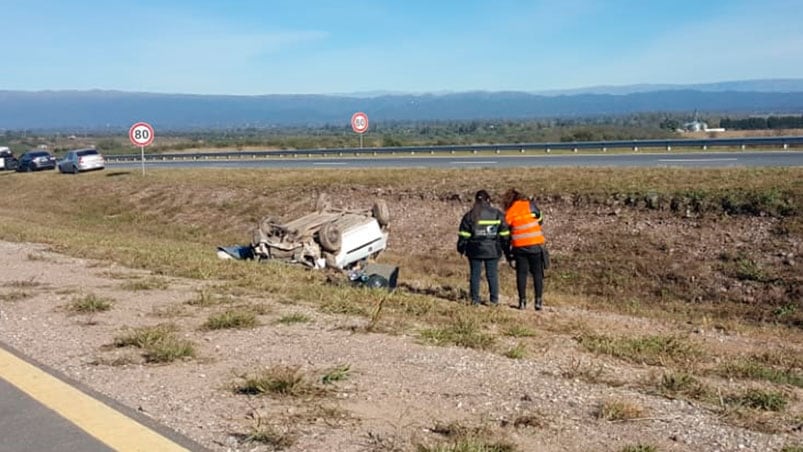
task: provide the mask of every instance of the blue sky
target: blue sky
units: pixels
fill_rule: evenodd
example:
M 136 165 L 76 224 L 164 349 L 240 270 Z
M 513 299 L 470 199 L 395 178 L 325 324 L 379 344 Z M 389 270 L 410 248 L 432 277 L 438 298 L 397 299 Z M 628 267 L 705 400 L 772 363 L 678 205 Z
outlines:
M 160 0 L 126 1 L 0 0 L 0 90 L 106 89 L 168 93 L 224 94 L 306 94 L 311 93 L 489 91 L 537 91 L 607 85 L 651 83 L 685 84 L 763 78 L 803 78 L 803 6 L 799 0 L 727 1 L 541 0 L 462 0 L 330 1 Z

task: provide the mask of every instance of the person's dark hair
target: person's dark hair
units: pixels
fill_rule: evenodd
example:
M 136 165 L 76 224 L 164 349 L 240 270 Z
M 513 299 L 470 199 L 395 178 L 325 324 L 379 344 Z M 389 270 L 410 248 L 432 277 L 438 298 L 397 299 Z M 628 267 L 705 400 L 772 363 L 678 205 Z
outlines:
M 515 188 L 510 188 L 503 194 L 502 198 L 502 202 L 505 209 L 510 208 L 513 203 L 518 200 L 528 200 L 529 198 L 524 194 Z
M 484 207 L 489 205 L 491 201 L 491 198 L 489 194 L 486 190 L 478 190 L 475 195 L 475 202 L 470 212 L 470 217 L 473 222 L 477 221 L 480 217 L 480 215 Z

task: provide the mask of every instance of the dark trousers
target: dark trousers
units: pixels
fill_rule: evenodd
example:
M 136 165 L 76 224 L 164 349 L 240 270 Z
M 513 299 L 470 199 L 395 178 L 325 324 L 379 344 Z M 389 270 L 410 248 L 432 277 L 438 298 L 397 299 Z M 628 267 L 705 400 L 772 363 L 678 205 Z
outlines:
M 469 258 L 470 270 L 470 295 L 472 304 L 478 304 L 480 301 L 480 282 L 483 266 L 484 266 L 489 289 L 490 299 L 491 304 L 497 304 L 499 297 L 498 258 L 490 259 L 473 259 Z
M 541 247 L 534 247 L 535 252 L 518 252 L 514 249 L 513 253 L 516 266 L 516 279 L 518 295 L 520 301 L 527 301 L 526 294 L 529 275 L 531 275 L 534 281 L 535 300 L 541 300 L 543 296 L 544 275 L 543 256 Z

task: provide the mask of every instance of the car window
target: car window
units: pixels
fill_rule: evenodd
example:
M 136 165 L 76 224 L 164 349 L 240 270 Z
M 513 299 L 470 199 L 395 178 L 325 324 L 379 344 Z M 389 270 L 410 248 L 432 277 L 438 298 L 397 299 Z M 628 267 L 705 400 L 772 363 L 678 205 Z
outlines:
M 96 155 L 99 153 L 95 150 L 85 150 L 83 151 L 78 151 L 76 154 L 79 156 Z

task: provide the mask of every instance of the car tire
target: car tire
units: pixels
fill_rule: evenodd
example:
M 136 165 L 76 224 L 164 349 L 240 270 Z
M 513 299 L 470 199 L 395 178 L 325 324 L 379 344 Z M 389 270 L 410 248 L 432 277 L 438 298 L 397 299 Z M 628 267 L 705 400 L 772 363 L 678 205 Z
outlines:
M 72 174 L 74 174 L 74 175 L 79 173 L 77 166 L 73 165 L 72 170 Z
M 341 231 L 333 223 L 325 223 L 321 228 L 319 232 L 319 243 L 324 250 L 330 252 L 337 252 L 340 248 L 342 244 L 342 238 Z
M 372 208 L 372 214 L 377 220 L 380 225 L 384 227 L 388 225 L 390 221 L 390 214 L 389 209 L 387 203 L 383 200 L 377 200 L 374 204 Z

